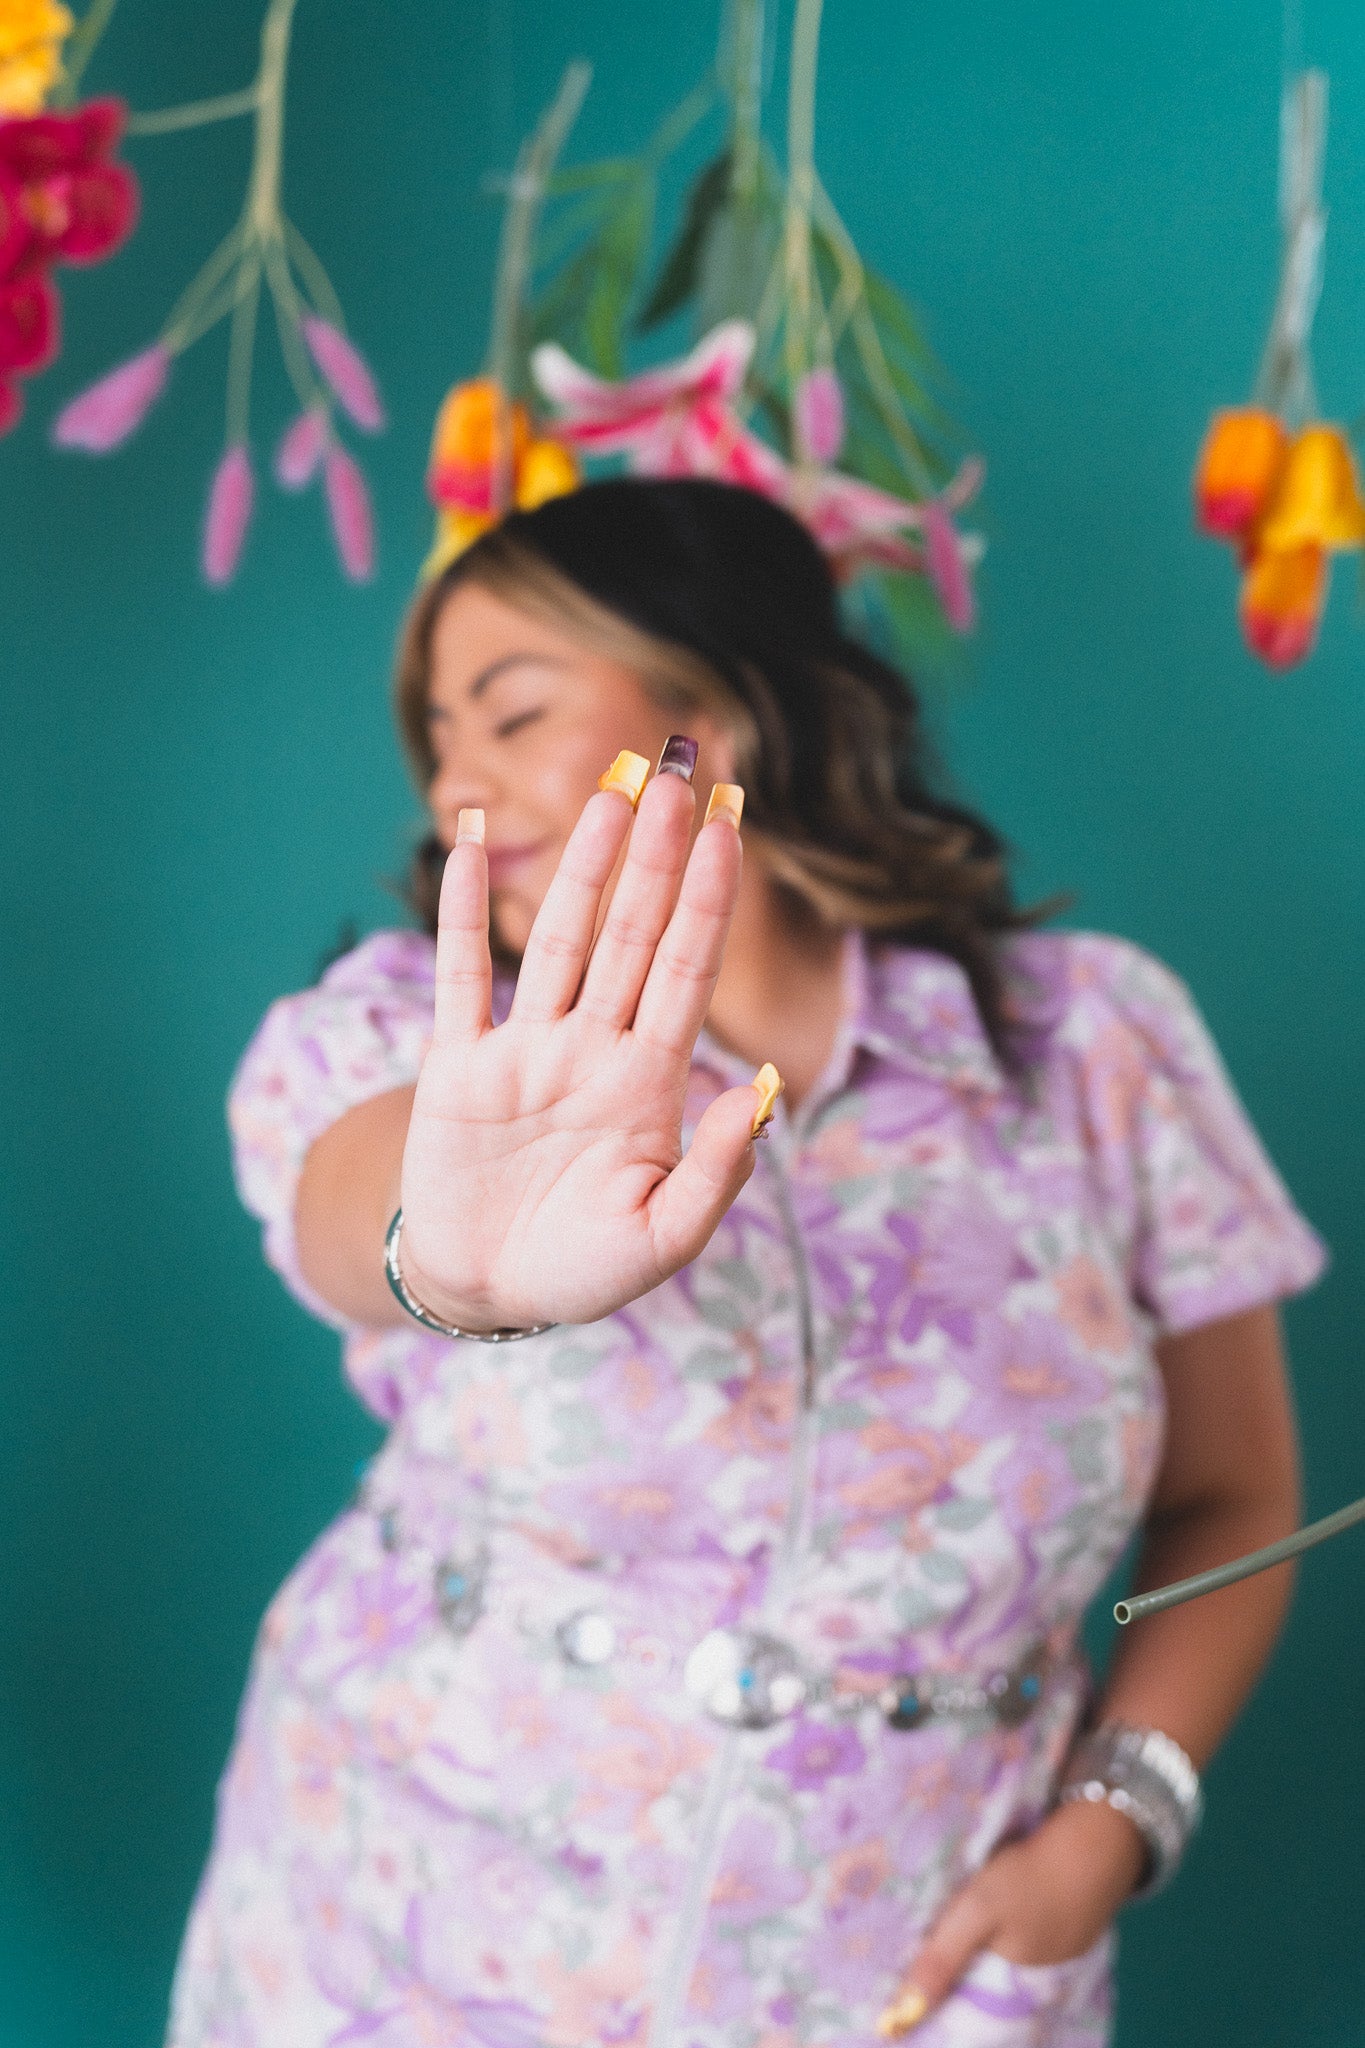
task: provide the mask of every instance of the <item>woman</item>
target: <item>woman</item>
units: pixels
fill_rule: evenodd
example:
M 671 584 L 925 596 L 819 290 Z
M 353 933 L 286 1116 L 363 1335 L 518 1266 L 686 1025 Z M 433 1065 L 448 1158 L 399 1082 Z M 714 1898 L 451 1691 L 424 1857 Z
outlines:
M 908 686 L 841 631 L 829 570 L 799 525 L 755 495 L 703 482 L 597 484 L 503 523 L 421 596 L 402 647 L 399 720 L 433 820 L 413 886 L 425 930 L 378 933 L 269 1015 L 237 1074 L 230 1104 L 243 1197 L 265 1222 L 267 1255 L 309 1307 L 345 1332 L 349 1376 L 391 1431 L 355 1507 L 320 1539 L 268 1612 L 177 1981 L 173 2044 L 463 2043 L 785 2048 L 909 2031 L 930 2044 L 1100 2044 L 1107 2036 L 1110 1922 L 1127 1897 L 1169 1874 L 1197 1810 L 1196 1780 L 1267 1657 L 1287 1593 L 1283 1574 L 1257 1578 L 1135 1630 L 1090 1711 L 1075 1635 L 1085 1606 L 1141 1521 L 1141 1582 L 1175 1578 L 1285 1533 L 1297 1518 L 1296 1450 L 1274 1303 L 1316 1277 L 1323 1255 L 1266 1161 L 1182 985 L 1121 940 L 1035 930 L 1012 906 L 997 836 L 928 789 Z M 750 1076 L 768 1061 L 786 1078 L 777 1104 Z M 691 773 L 718 792 L 698 828 Z

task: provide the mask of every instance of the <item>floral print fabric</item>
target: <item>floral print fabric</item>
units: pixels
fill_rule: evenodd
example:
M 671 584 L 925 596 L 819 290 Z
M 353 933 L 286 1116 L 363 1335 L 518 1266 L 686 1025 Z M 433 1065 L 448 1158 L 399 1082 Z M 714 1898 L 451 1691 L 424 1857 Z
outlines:
M 423 934 L 372 936 L 306 992 L 274 1004 L 241 1064 L 229 1099 L 240 1192 L 264 1224 L 266 1255 L 308 1307 L 340 1329 L 351 1384 L 391 1429 L 356 1505 L 323 1535 L 277 1595 L 264 1624 L 174 1989 L 171 2048 L 408 2048 L 469 2042 L 488 2048 L 847 2048 L 866 2041 L 921 1932 L 947 1897 L 1007 1837 L 1041 1818 L 1085 1700 L 1075 1635 L 1084 1610 L 1140 1518 L 1160 1457 L 1163 1411 L 1153 1340 L 1306 1287 L 1323 1257 L 1259 1146 L 1188 995 L 1166 968 L 1125 942 L 1090 934 L 1032 934 L 1009 941 L 1009 974 L 1035 1046 L 1029 1086 L 1007 1081 L 982 1034 L 961 969 L 931 953 L 846 941 L 844 1019 L 827 1073 L 793 1116 L 781 1108 L 752 1178 L 699 1261 L 614 1317 L 496 1348 L 346 1324 L 300 1276 L 291 1223 L 297 1176 L 313 1138 L 355 1103 L 416 1078 L 431 1033 L 433 946 Z M 1076 1961 L 1034 1970 L 986 1953 L 916 2038 L 926 2048 L 1097 2048 L 1108 2036 L 1110 1936 Z M 713 1629 L 760 1629 L 779 1638 L 812 1682 L 804 1705 L 765 1729 L 727 1728 L 686 1687 L 688 1657 Z M 894 1729 L 875 1700 L 890 1679 L 925 1672 L 981 1685 L 1044 1646 L 1042 1697 L 1018 1726 L 979 1712 Z M 747 1071 L 703 1035 L 696 1051 L 688 1118 Z

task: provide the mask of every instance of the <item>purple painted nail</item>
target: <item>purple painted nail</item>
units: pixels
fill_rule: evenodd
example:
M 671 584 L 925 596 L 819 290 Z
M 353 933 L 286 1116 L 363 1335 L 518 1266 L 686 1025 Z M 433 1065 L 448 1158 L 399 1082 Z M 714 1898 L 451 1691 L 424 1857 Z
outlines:
M 698 756 L 698 742 L 684 735 L 672 735 L 667 740 L 662 751 L 656 772 L 676 774 L 690 784 L 693 778 Z

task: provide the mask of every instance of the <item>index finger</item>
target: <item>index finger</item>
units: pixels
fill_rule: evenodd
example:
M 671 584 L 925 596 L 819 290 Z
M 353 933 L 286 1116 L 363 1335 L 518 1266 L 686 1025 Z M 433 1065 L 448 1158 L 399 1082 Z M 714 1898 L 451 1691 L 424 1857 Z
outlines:
M 491 961 L 488 924 L 488 870 L 484 844 L 484 811 L 463 808 L 458 815 L 456 842 L 445 863 L 439 901 L 436 945 L 434 1043 L 468 1040 L 479 1036 L 491 1026 Z

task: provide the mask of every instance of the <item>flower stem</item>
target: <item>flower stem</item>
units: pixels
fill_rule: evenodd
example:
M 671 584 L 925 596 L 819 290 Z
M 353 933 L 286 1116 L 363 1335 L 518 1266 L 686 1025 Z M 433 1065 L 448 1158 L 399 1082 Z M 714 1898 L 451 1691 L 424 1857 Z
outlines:
M 131 136 L 144 136 L 168 133 L 200 126 L 254 112 L 259 104 L 258 86 L 254 84 L 244 90 L 152 112 L 129 115 L 126 132 Z
M 52 97 L 52 104 L 59 106 L 69 106 L 75 103 L 81 78 L 112 16 L 117 0 L 94 0 L 72 33 L 66 48 L 61 82 Z
M 226 439 L 229 446 L 247 442 L 249 430 L 250 390 L 256 319 L 260 291 L 261 261 L 259 253 L 254 250 L 244 260 L 242 268 L 246 284 L 234 308 L 230 342 L 226 413 Z
M 297 0 L 269 0 L 262 26 L 260 67 L 254 91 L 257 99 L 255 149 L 246 203 L 246 214 L 262 244 L 280 231 L 279 194 L 282 163 L 284 100 L 291 27 Z
M 787 297 L 784 358 L 789 387 L 792 394 L 811 362 L 813 300 L 811 218 L 815 194 L 814 147 L 814 118 L 818 63 L 818 46 L 823 0 L 797 0 L 791 47 L 788 122 L 787 202 L 784 238 Z
M 752 199 L 759 188 L 765 11 L 764 0 L 733 0 L 717 62 L 722 77 L 726 80 L 732 108 L 731 137 L 731 192 L 742 201 Z
M 494 478 L 494 504 L 504 510 L 511 499 L 511 421 L 509 409 L 515 376 L 521 311 L 530 271 L 535 229 L 549 178 L 583 102 L 592 77 L 591 66 L 578 61 L 567 66 L 555 96 L 530 137 L 522 144 L 509 190 L 495 274 L 494 305 L 488 357 L 489 373 L 499 395 L 499 420 Z
M 244 240 L 243 226 L 240 220 L 214 251 L 176 304 L 163 327 L 161 341 L 175 354 L 189 345 L 197 314 L 241 252 Z

